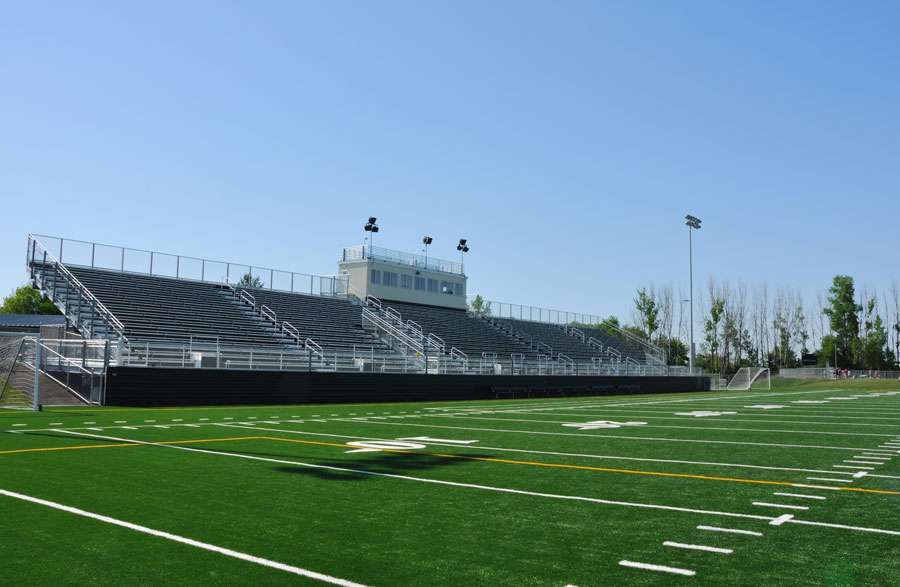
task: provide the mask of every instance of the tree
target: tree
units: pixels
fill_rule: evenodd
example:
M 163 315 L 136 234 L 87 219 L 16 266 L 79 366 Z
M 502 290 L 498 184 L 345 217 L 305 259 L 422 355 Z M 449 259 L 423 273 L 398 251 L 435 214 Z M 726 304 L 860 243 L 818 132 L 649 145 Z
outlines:
M 25 285 L 18 288 L 3 300 L 3 304 L 0 308 L 0 313 L 5 314 L 32 314 L 57 315 L 61 313 L 55 306 L 51 300 L 30 286 Z
M 638 328 L 642 336 L 651 342 L 653 339 L 653 335 L 659 327 L 659 310 L 653 294 L 653 289 L 651 284 L 651 293 L 648 294 L 646 288 L 642 288 L 637 291 L 637 296 L 634 300 L 637 313 L 638 323 Z
M 248 272 L 243 275 L 240 279 L 236 285 L 245 287 L 254 288 L 260 289 L 265 287 L 265 284 L 259 276 L 253 276 Z
M 854 356 L 858 347 L 859 333 L 859 322 L 858 313 L 862 311 L 862 306 L 855 301 L 853 278 L 849 276 L 838 275 L 833 278 L 833 284 L 829 289 L 828 301 L 831 305 L 823 311 L 830 319 L 831 330 L 835 339 L 833 342 L 836 346 L 838 366 L 847 368 L 855 365 Z
M 468 306 L 469 310 L 476 314 L 484 316 L 491 314 L 491 302 L 483 300 L 481 295 L 477 295 Z

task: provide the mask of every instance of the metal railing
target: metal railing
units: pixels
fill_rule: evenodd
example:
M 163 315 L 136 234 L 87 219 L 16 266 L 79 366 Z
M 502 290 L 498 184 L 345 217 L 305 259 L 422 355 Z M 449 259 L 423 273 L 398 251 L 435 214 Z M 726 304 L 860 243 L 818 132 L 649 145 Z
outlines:
M 341 261 L 353 261 L 369 259 L 392 263 L 413 268 L 417 268 L 459 275 L 463 275 L 464 268 L 461 263 L 389 249 L 367 245 L 359 245 L 342 248 Z
M 567 331 L 584 342 L 584 332 L 580 326 L 584 326 L 603 330 L 610 335 L 636 347 L 647 355 L 647 362 L 654 364 L 665 365 L 667 353 L 664 349 L 610 323 L 597 315 L 535 307 L 494 301 L 484 301 L 485 306 L 488 310 L 486 316 L 560 325 L 567 327 Z M 472 293 L 467 297 L 475 297 Z
M 113 332 L 119 340 L 126 340 L 123 324 L 56 258 L 33 235 L 29 233 L 26 263 L 34 282 L 63 312 L 72 321 L 76 328 L 81 329 L 93 338 L 109 338 Z M 103 332 L 98 332 L 97 321 L 103 326 Z M 59 279 L 65 284 L 60 288 Z M 87 305 L 88 312 L 83 308 Z
M 251 280 L 258 279 L 264 289 L 323 296 L 335 296 L 346 297 L 348 293 L 348 278 L 344 276 L 320 276 L 237 263 L 205 259 L 153 251 L 121 247 L 44 235 L 29 235 L 29 239 L 38 238 L 55 254 L 58 261 L 67 265 L 172 278 L 181 280 L 219 283 L 223 281 L 236 282 L 246 276 Z

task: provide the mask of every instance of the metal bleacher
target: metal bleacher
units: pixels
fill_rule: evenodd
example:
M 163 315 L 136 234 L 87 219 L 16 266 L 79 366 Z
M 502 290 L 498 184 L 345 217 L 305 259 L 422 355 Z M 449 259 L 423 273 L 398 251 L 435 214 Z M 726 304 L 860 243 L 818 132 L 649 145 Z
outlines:
M 385 309 L 391 308 L 399 313 L 404 321 L 411 320 L 422 329 L 424 334 L 435 334 L 445 343 L 445 353 L 455 348 L 467 355 L 469 359 L 482 359 L 483 353 L 494 354 L 507 360 L 512 355 L 521 355 L 531 358 L 537 354 L 533 349 L 484 321 L 470 317 L 465 310 L 460 310 L 420 305 L 391 301 L 382 301 Z
M 68 270 L 124 324 L 126 337 L 135 340 L 161 340 L 175 342 L 209 341 L 217 339 L 220 344 L 249 346 L 280 347 L 288 344 L 282 337 L 278 336 L 274 327 L 257 318 L 223 294 L 222 289 L 214 284 L 72 266 Z

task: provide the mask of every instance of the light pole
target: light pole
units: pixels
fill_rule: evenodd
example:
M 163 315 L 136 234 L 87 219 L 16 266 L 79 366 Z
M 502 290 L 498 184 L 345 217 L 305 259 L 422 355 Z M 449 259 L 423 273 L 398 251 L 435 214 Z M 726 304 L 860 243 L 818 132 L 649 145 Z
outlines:
M 464 253 L 468 252 L 469 248 L 466 243 L 467 243 L 467 239 L 460 239 L 459 243 L 456 249 L 461 252 L 461 274 L 464 274 L 464 266 L 463 262 L 464 256 L 463 258 Z
M 689 264 L 690 308 L 690 341 L 689 364 L 692 374 L 693 372 L 693 365 L 695 357 L 694 344 L 694 335 L 693 298 L 692 271 L 692 229 L 697 230 L 701 228 L 701 220 L 691 215 L 685 215 L 685 223 L 689 229 Z
M 427 263 L 427 248 L 433 241 L 432 237 L 428 236 L 424 236 L 426 237 L 423 237 L 423 243 L 425 246 L 424 250 L 425 252 L 425 266 L 426 270 L 428 268 Z
M 376 217 L 369 217 L 367 222 L 364 227 L 364 230 L 373 233 L 369 243 L 369 258 L 373 257 L 372 256 L 372 250 L 374 239 L 374 233 L 377 233 L 379 229 L 376 223 Z

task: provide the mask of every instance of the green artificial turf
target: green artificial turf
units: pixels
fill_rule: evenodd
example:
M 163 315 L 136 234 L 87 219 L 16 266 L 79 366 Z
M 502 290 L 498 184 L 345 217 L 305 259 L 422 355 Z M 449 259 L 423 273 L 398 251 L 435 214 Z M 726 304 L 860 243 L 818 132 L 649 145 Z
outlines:
M 46 500 L 276 562 L 367 585 L 746 585 L 892 585 L 900 579 L 900 472 L 898 450 L 877 448 L 900 439 L 900 396 L 867 393 L 900 389 L 895 382 L 841 382 L 793 385 L 767 391 L 443 403 L 169 409 L 71 408 L 33 412 L 0 412 L 0 489 Z M 0 576 L 2 583 L 120 585 L 197 584 L 308 585 L 320 581 L 0 494 L 0 526 L 5 540 Z M 622 566 L 621 560 L 692 570 L 692 577 Z M 346 443 L 368 441 L 426 445 L 364 452 Z M 728 554 L 664 546 L 666 541 L 732 550 Z M 870 459 L 871 467 L 846 463 L 871 450 L 894 458 Z M 701 530 L 698 525 L 756 532 L 762 536 Z M 588 422 L 644 423 L 592 429 Z M 785 513 L 795 517 L 777 526 L 768 523 Z M 807 480 L 809 476 L 852 481 L 847 483 Z M 786 510 L 753 502 L 808 507 Z M 697 417 L 696 412 L 736 413 Z M 778 496 L 775 492 L 826 498 Z

